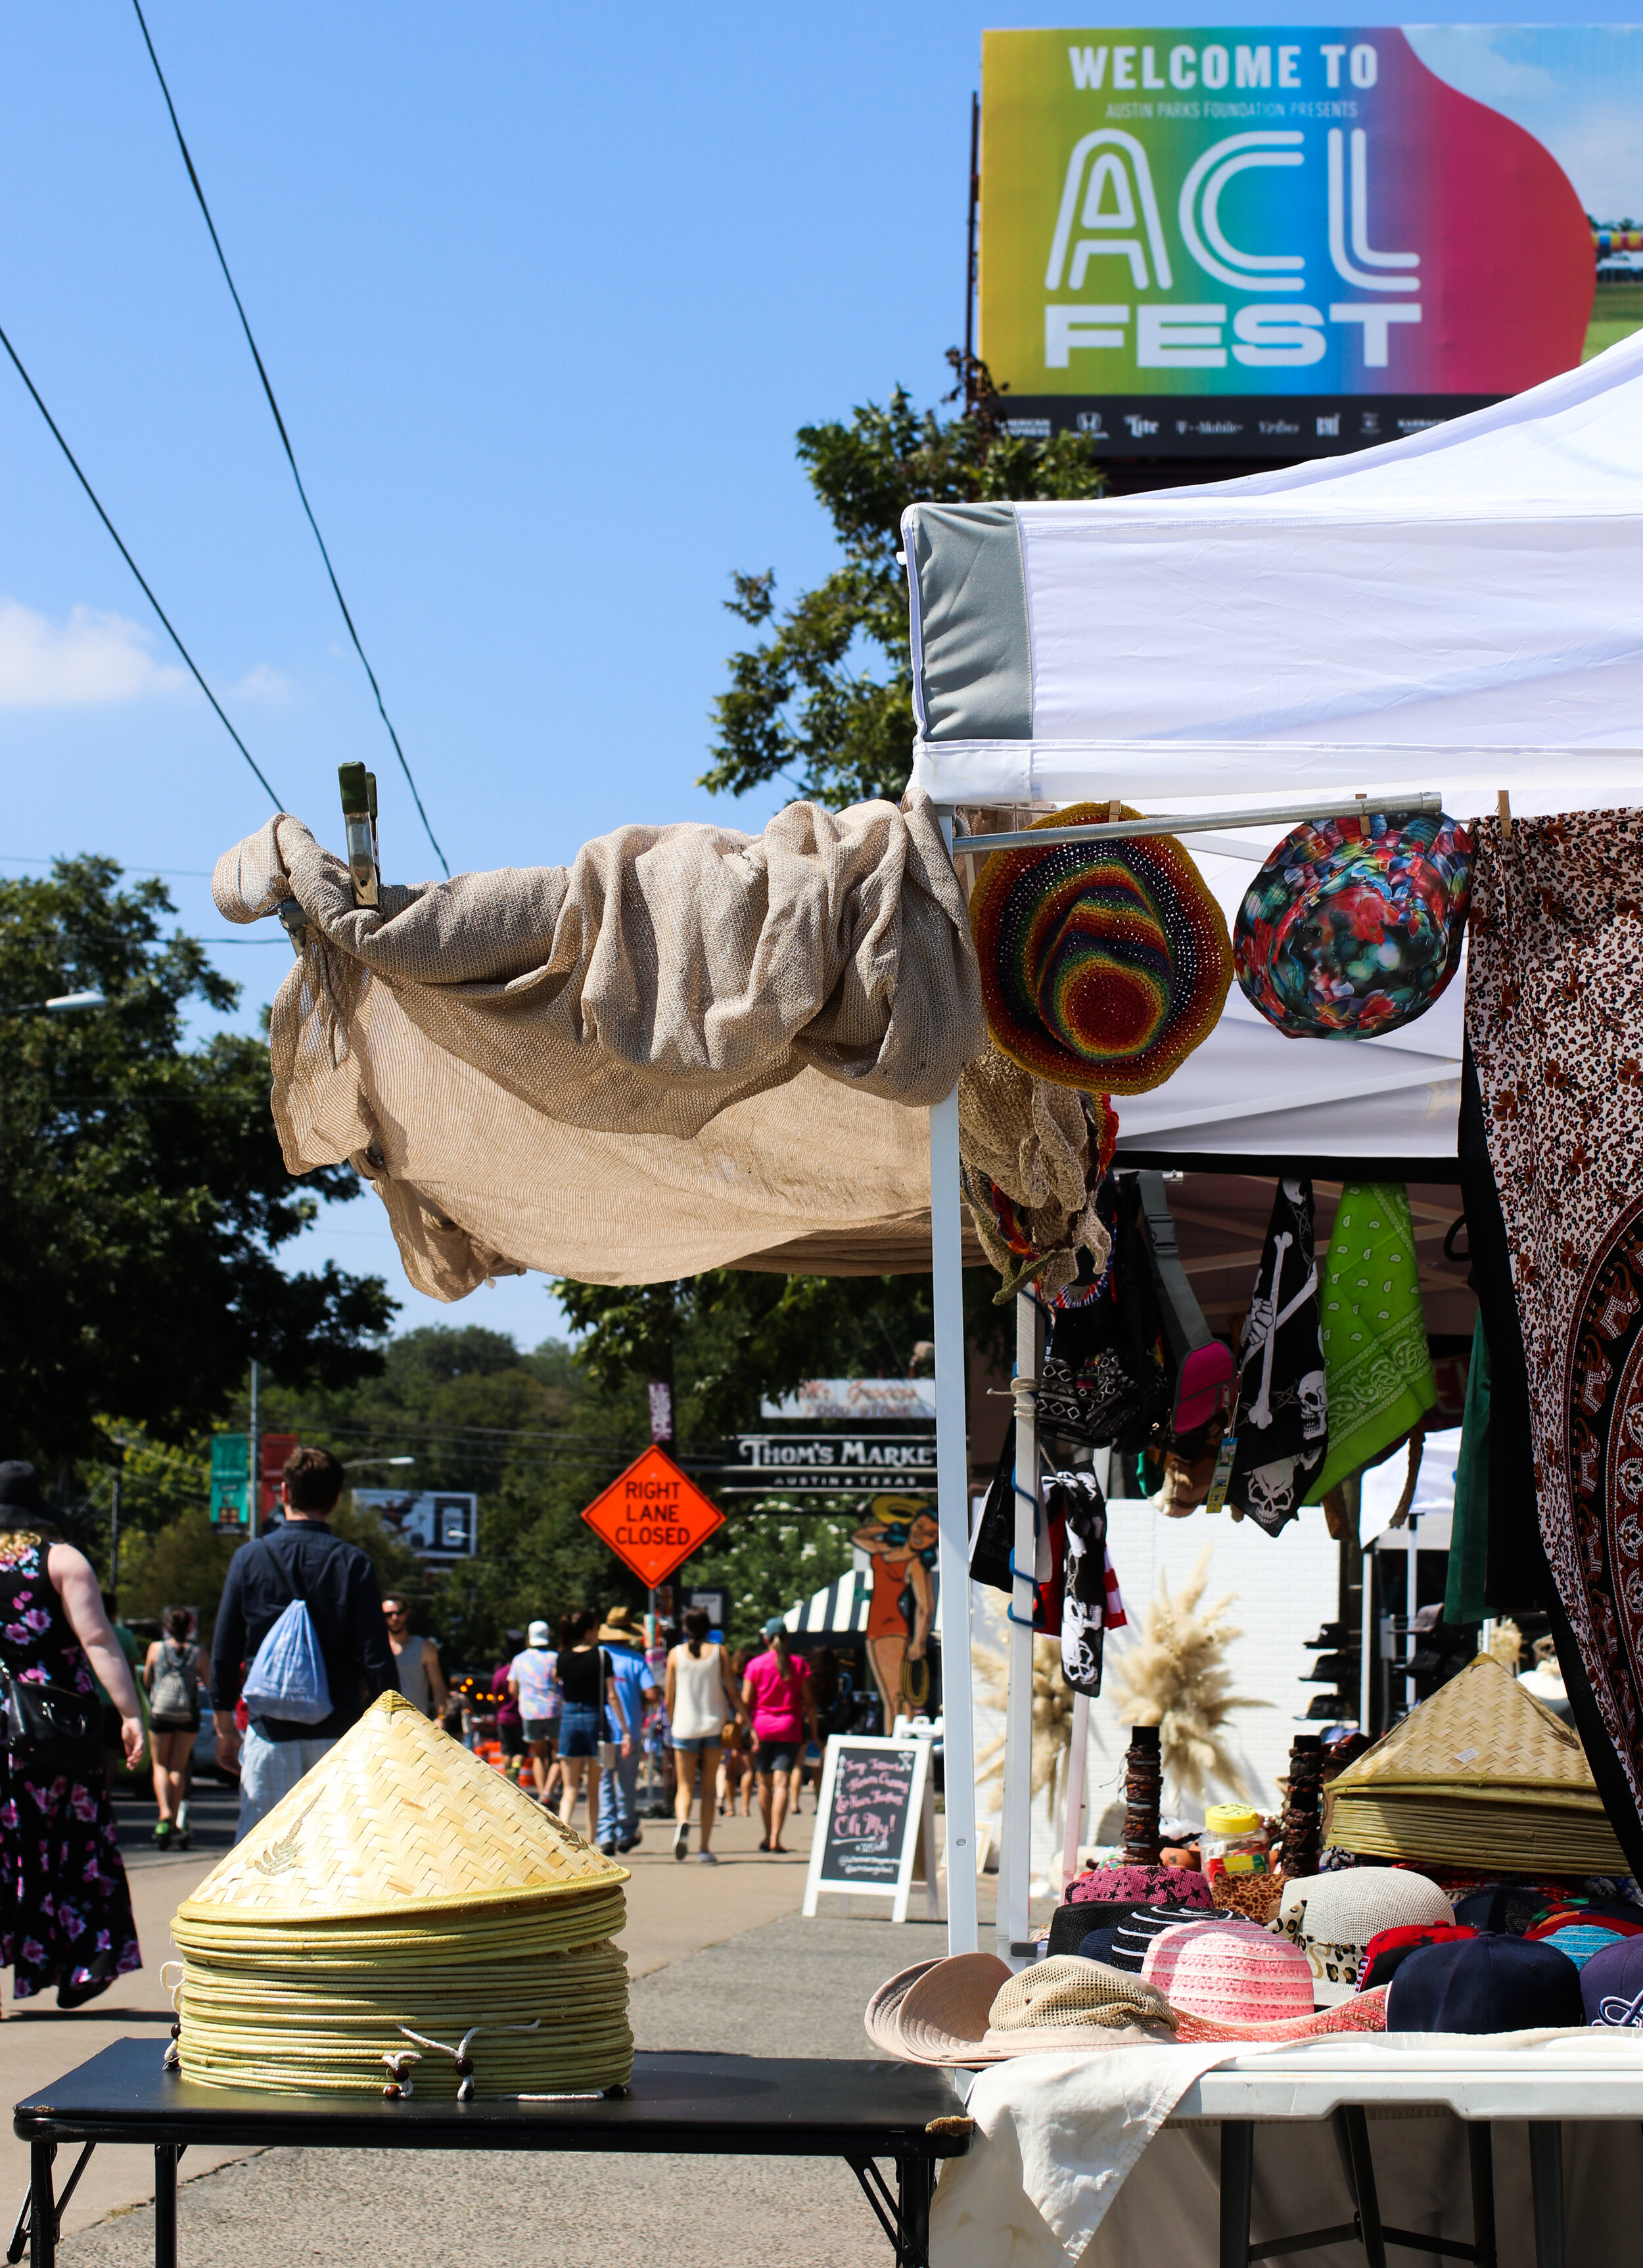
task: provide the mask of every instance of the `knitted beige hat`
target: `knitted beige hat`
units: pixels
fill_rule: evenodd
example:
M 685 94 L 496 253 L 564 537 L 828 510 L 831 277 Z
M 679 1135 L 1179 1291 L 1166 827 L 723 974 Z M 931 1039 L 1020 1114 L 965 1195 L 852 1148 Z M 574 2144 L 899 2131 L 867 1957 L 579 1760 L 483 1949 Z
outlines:
M 911 1977 L 888 2021 L 882 2007 L 909 1973 L 889 1980 L 869 2009 L 869 2028 L 880 2043 L 906 2059 L 927 2064 L 979 2066 L 1029 2054 L 1100 2051 L 1133 2042 L 1169 2036 L 1170 2017 L 1161 1997 L 1132 1976 L 1075 1956 L 1055 1956 L 1016 1974 L 995 1955 L 977 1953 L 952 1956 Z M 875 2030 L 873 2008 L 881 2010 Z
M 1284 1885 L 1279 1928 L 1305 1955 L 1311 1969 L 1313 2000 L 1317 2006 L 1330 2006 L 1348 1999 L 1355 1992 L 1369 1940 L 1384 1929 L 1453 1924 L 1451 1903 L 1436 1885 L 1422 1874 L 1405 1868 L 1368 1867 L 1295 1879 Z

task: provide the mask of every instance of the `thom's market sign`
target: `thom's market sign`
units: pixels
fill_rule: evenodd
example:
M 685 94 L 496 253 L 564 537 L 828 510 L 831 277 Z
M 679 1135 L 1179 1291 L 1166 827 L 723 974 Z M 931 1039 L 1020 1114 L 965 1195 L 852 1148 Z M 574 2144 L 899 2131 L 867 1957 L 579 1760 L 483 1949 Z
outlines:
M 812 1492 L 861 1492 L 916 1485 L 934 1487 L 936 1473 L 936 1443 L 933 1433 L 922 1436 L 836 1433 L 797 1434 L 785 1432 L 738 1435 L 738 1466 L 726 1469 L 721 1485 L 723 1493 Z
M 724 1523 L 724 1515 L 658 1447 L 652 1446 L 587 1507 L 581 1516 L 642 1582 L 653 1587 L 660 1584 Z

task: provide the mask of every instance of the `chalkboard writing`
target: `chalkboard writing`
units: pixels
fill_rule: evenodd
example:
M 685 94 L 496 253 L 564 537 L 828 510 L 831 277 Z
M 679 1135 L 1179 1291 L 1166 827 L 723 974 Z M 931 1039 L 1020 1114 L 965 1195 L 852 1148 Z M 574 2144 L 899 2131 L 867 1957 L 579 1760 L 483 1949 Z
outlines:
M 894 1886 L 901 1867 L 903 1846 L 910 1829 L 916 1753 L 911 1747 L 858 1747 L 846 1741 L 839 1743 L 821 1871 L 822 1880 L 863 1885 Z

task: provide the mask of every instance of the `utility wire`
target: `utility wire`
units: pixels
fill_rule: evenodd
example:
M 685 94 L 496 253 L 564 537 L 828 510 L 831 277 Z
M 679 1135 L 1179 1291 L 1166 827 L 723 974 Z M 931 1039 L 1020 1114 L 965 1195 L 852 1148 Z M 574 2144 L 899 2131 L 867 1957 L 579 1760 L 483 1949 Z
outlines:
M 450 866 L 431 828 L 407 762 L 385 705 L 381 691 L 341 592 L 328 552 L 305 492 L 288 432 L 217 233 L 138 0 L 132 2 L 159 84 L 187 170 L 243 329 L 282 445 L 304 510 L 320 551 L 332 587 L 353 644 L 368 677 L 382 720 L 390 737 L 422 821 L 448 879 Z
M 106 513 L 3 328 L 0 328 L 1 342 L 99 516 L 165 628 L 182 659 L 256 777 L 279 811 L 285 806 L 220 705 Z

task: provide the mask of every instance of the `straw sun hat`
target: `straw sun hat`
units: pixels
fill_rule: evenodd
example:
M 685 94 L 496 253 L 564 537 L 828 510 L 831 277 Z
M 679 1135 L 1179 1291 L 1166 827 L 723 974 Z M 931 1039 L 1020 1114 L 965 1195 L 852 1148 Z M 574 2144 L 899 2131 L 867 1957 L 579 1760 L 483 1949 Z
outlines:
M 204 2084 L 270 2091 L 513 2095 L 625 2086 L 633 2063 L 625 1956 L 609 1941 L 624 1926 L 627 1874 L 436 1727 L 398 1693 L 386 1693 L 211 1873 L 177 1911 L 172 1933 L 183 1954 L 176 2053 L 185 2076 Z

